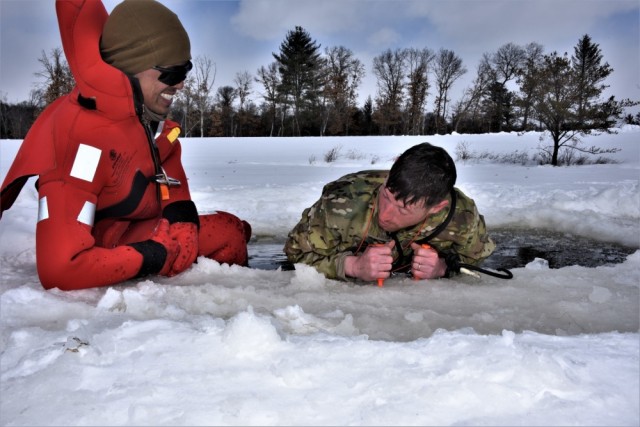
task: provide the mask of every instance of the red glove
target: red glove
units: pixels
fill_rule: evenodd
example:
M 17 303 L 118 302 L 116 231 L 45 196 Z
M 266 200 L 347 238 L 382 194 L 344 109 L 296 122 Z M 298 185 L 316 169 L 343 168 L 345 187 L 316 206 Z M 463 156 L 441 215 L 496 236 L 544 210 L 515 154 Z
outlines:
M 178 222 L 170 225 L 169 232 L 170 236 L 179 244 L 179 251 L 177 257 L 173 263 L 168 275 L 172 276 L 182 272 L 192 265 L 195 261 L 198 255 L 199 247 L 199 242 L 198 229 L 196 224 L 188 222 Z
M 165 261 L 162 268 L 158 274 L 166 276 L 170 274 L 172 265 L 178 256 L 180 248 L 179 243 L 170 236 L 170 227 L 169 222 L 165 219 L 161 219 L 156 228 L 151 238 L 154 241 L 160 244 L 165 248 L 167 253 Z

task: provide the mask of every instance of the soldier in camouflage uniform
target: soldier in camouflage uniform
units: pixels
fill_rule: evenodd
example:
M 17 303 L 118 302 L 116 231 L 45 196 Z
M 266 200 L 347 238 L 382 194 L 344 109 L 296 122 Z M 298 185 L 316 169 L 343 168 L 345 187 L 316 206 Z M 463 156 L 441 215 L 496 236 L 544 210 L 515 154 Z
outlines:
M 397 159 L 390 171 L 363 171 L 347 175 L 325 186 L 320 199 L 303 213 L 300 221 L 289 234 L 284 250 L 290 262 L 312 265 L 328 278 L 346 280 L 358 279 L 368 281 L 389 277 L 391 273 L 410 271 L 416 279 L 428 279 L 449 276 L 448 266 L 453 258 L 467 264 L 477 265 L 494 251 L 496 245 L 487 234 L 484 219 L 479 213 L 474 202 L 454 186 L 457 175 L 454 162 L 444 149 L 423 143 L 410 148 Z

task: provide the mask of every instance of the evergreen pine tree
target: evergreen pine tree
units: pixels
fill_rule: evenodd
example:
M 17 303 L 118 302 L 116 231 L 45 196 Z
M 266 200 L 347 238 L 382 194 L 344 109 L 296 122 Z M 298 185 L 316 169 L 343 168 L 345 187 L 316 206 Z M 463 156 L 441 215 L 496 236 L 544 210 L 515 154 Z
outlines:
M 600 106 L 597 103 L 601 94 L 608 86 L 602 83 L 612 72 L 613 70 L 608 63 L 601 64 L 603 56 L 598 44 L 593 43 L 589 35 L 584 35 L 574 48 L 574 54 L 571 59 L 576 81 L 576 88 L 578 93 L 577 118 L 576 126 L 589 128 L 599 124 L 593 123 L 588 119 L 593 115 L 593 109 Z
M 318 105 L 319 94 L 322 87 L 321 75 L 322 61 L 319 51 L 320 46 L 311 37 L 309 33 L 300 26 L 296 26 L 294 30 L 288 32 L 285 40 L 280 44 L 280 54 L 272 53 L 278 64 L 278 70 L 281 76 L 280 92 L 293 107 L 293 135 L 301 136 L 305 124 L 300 121 L 304 113 L 312 113 L 314 107 Z M 313 113 L 308 116 L 313 117 Z

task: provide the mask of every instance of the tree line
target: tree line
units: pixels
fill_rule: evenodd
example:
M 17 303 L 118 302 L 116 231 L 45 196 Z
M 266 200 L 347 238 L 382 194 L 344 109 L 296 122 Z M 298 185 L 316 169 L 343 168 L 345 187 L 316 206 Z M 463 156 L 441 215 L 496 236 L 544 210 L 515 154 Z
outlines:
M 287 33 L 271 63 L 261 67 L 253 74 L 247 71 L 236 73 L 234 81 L 215 90 L 216 65 L 209 57 L 194 57 L 194 67 L 174 102 L 171 118 L 181 123 L 185 137 L 411 135 L 505 132 L 537 130 L 548 131 L 554 142 L 553 159 L 560 147 L 575 144 L 578 137 L 597 130 L 606 131 L 620 121 L 640 125 L 640 114 L 624 116 L 625 109 L 639 104 L 630 100 L 602 99 L 606 79 L 614 71 L 603 59 L 601 48 L 586 35 L 579 39 L 571 54 L 545 53 L 542 45 L 533 42 L 523 46 L 508 43 L 491 52 L 483 54 L 472 82 L 459 99 L 451 99 L 451 88 L 468 70 L 459 56 L 447 49 L 413 48 L 387 49 L 373 59 L 371 70 L 376 80 L 376 93 L 367 97 L 363 105 L 358 105 L 359 89 L 366 72 L 364 64 L 346 46 L 321 47 L 304 28 L 298 26 Z M 72 89 L 74 81 L 60 48 L 38 58 L 42 68 L 36 75 L 41 81 L 28 100 L 17 104 L 0 103 L 0 138 L 23 138 L 38 114 L 49 104 Z

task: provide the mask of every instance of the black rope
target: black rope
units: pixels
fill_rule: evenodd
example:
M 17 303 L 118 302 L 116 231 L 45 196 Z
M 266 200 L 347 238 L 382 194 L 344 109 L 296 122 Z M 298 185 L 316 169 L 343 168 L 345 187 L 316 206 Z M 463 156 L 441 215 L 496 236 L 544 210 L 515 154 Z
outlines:
M 489 275 L 498 278 L 505 279 L 509 279 L 513 278 L 513 274 L 508 270 L 504 268 L 498 268 L 497 272 L 469 264 L 461 263 L 458 254 L 453 253 L 451 254 L 438 254 L 443 258 L 444 258 L 447 265 L 447 276 L 451 271 L 459 273 L 461 268 L 465 268 L 474 271 Z M 450 211 L 446 219 L 428 236 L 415 242 L 419 244 L 428 244 L 431 239 L 435 237 L 443 231 L 452 219 L 454 211 L 455 211 L 457 198 L 456 197 L 455 189 L 452 189 L 451 196 L 452 199 Z
M 455 188 L 452 189 L 450 193 L 451 198 L 451 202 L 449 211 L 444 221 L 440 224 L 427 236 L 415 242 L 418 244 L 424 244 L 429 243 L 430 240 L 435 237 L 443 231 L 449 224 L 453 217 L 455 213 L 457 202 L 457 194 Z
M 469 270 L 475 271 L 494 277 L 502 279 L 513 279 L 513 274 L 508 269 L 504 268 L 498 268 L 494 271 L 486 269 L 476 266 L 469 264 L 459 263 L 459 268 L 465 268 Z
M 446 276 L 448 277 L 451 272 L 460 273 L 462 268 L 481 273 L 494 277 L 502 279 L 509 279 L 513 278 L 513 274 L 505 268 L 499 268 L 495 271 L 483 268 L 470 264 L 460 262 L 459 254 L 451 252 L 452 253 L 445 253 L 439 254 L 441 258 L 443 258 L 447 266 L 447 271 Z

